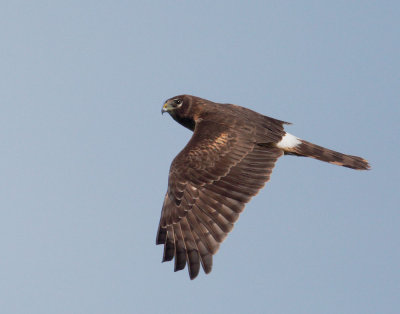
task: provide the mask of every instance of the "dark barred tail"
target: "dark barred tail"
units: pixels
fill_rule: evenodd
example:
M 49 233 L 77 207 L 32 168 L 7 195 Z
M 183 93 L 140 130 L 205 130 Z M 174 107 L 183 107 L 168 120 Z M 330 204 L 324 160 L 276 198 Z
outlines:
M 354 169 L 359 170 L 367 170 L 371 168 L 367 160 L 357 156 L 347 155 L 319 146 L 300 139 L 301 143 L 292 148 L 289 152 L 285 152 L 288 154 L 313 158 L 333 164 Z

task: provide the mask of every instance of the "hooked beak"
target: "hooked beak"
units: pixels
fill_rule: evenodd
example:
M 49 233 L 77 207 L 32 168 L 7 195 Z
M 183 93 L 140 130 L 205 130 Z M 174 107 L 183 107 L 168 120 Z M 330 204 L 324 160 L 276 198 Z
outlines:
M 169 111 L 170 107 L 169 109 L 169 105 L 167 101 L 163 106 L 161 110 L 161 113 L 164 114 L 164 113 Z

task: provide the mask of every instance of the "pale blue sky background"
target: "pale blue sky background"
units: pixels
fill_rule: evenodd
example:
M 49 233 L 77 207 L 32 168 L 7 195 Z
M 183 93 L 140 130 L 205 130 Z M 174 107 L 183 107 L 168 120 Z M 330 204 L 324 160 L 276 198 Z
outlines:
M 0 5 L 0 313 L 387 313 L 399 313 L 400 299 L 399 163 L 400 107 L 400 5 L 397 1 L 2 1 Z M 367 158 L 372 163 L 373 171 L 359 172 L 303 158 L 287 157 L 280 159 L 268 185 L 248 206 L 236 226 L 215 257 L 213 273 L 190 282 L 186 269 L 174 274 L 172 262 L 161 264 L 162 247 L 155 245 L 155 238 L 170 162 L 189 139 L 191 133 L 160 112 L 164 100 L 180 93 L 189 93 L 216 101 L 236 103 L 265 114 L 294 123 L 288 130 L 295 135 L 328 147 Z

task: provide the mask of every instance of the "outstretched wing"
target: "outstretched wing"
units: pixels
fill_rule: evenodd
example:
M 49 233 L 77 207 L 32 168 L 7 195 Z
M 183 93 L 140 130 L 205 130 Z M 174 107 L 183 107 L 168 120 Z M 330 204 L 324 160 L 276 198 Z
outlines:
M 193 279 L 198 275 L 201 264 L 206 274 L 212 270 L 212 255 L 216 253 L 220 244 L 232 229 L 245 205 L 264 185 L 268 181 L 276 160 L 283 154 L 282 150 L 266 142 L 259 142 L 260 128 L 255 124 L 245 124 L 230 121 L 229 126 L 223 123 L 212 121 L 202 121 L 197 123 L 192 137 L 188 144 L 177 156 L 172 163 L 169 176 L 168 188 L 163 205 L 156 243 L 164 245 L 164 252 L 163 261 L 169 261 L 175 258 L 175 271 L 181 270 L 188 264 L 190 278 Z M 283 128 L 279 125 L 277 134 L 273 134 L 274 141 L 281 138 Z M 271 129 L 265 130 L 271 134 Z

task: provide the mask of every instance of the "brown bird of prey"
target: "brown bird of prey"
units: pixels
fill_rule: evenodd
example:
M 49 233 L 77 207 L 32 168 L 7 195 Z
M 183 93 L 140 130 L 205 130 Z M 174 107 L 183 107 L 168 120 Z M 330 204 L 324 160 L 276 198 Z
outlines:
M 187 145 L 174 159 L 170 168 L 167 191 L 164 201 L 157 235 L 156 244 L 164 244 L 163 262 L 175 259 L 174 271 L 183 270 L 187 263 L 190 278 L 193 279 L 198 275 L 201 263 L 205 273 L 210 273 L 212 269 L 212 257 L 218 250 L 221 243 L 232 229 L 245 205 L 267 182 L 277 159 L 283 155 L 292 155 L 310 157 L 333 164 L 359 170 L 366 170 L 370 167 L 367 161 L 360 157 L 343 154 L 311 143 L 285 132 L 284 125 L 289 123 L 262 115 L 249 109 L 235 105 L 218 103 L 188 95 L 180 95 L 167 100 L 162 107 L 162 113 L 168 112 L 174 120 L 192 131 L 193 135 Z

